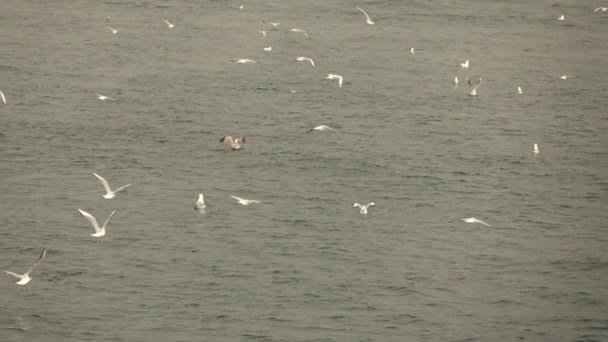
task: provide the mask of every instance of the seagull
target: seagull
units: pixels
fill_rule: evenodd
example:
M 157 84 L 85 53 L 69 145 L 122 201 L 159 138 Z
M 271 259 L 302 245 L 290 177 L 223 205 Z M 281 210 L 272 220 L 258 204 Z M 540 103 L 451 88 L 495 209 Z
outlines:
M 195 210 L 202 210 L 206 208 L 206 203 L 205 205 L 204 197 L 203 193 L 199 193 L 197 201 L 193 203 L 193 206 Z
M 239 204 L 244 205 L 244 206 L 249 205 L 253 203 L 261 203 L 260 201 L 256 200 L 250 200 L 242 198 L 235 196 L 229 196 L 237 200 Z
M 108 28 L 113 34 L 117 34 L 118 32 L 119 31 L 111 27 L 107 26 L 105 27 Z
M 373 206 L 375 206 L 375 203 L 373 202 L 371 202 L 365 205 L 362 205 L 358 203 L 354 203 L 353 206 L 354 207 L 359 207 L 360 209 L 360 214 L 367 214 L 368 212 L 368 207 Z
M 231 59 L 231 61 L 242 64 L 248 64 L 257 63 L 254 60 L 250 59 Z
M 330 74 L 327 75 L 326 79 L 338 79 L 339 88 L 340 87 L 342 87 L 343 79 L 344 78 L 340 75 L 330 73 Z
M 467 223 L 479 223 L 487 226 L 491 226 L 489 224 L 485 223 L 486 222 L 480 220 L 473 217 L 469 217 L 471 218 L 466 218 L 460 219 L 463 221 Z
M 557 18 L 557 20 L 564 21 L 565 20 L 565 16 L 563 15 L 561 15 L 561 16 Z
M 469 95 L 472 96 L 476 96 L 477 94 L 477 92 L 476 91 L 480 84 L 482 80 L 482 78 L 479 78 L 475 87 L 473 87 L 469 78 L 467 76 L 467 81 L 469 85 L 472 89 Z
M 326 131 L 337 132 L 336 130 L 326 125 L 321 125 L 314 127 L 307 131 L 307 133 L 310 133 L 314 131 Z
M 169 21 L 165 19 L 161 19 L 167 24 L 168 28 L 173 28 L 174 26 L 174 24 L 169 22 Z
M 90 214 L 82 209 L 78 209 L 78 210 L 82 216 L 86 218 L 92 225 L 94 228 L 96 232 L 94 234 L 90 234 L 91 236 L 96 237 L 102 237 L 106 235 L 106 227 L 110 220 L 114 215 L 115 215 L 116 211 L 115 209 L 108 217 L 101 227 L 99 227 L 99 225 L 95 217 Z
M 7 103 L 6 100 L 4 93 L 1 91 L 0 92 L 0 97 L 2 98 L 2 102 L 5 104 Z
M 287 32 L 302 33 L 307 39 L 311 39 L 307 32 L 304 30 L 297 28 L 292 28 Z
M 469 68 L 469 60 L 467 60 L 463 63 L 460 63 L 460 66 L 463 68 Z
M 98 98 L 98 99 L 103 101 L 108 100 L 114 100 L 114 99 L 108 96 L 103 95 L 99 94 L 95 94 Z
M 519 85 L 517 88 L 517 93 L 519 94 L 523 94 L 523 91 L 521 87 Z
M 410 54 L 413 54 L 411 55 L 415 54 L 415 49 L 412 47 L 410 50 Z
M 102 177 L 95 173 L 93 173 L 95 177 L 97 177 L 100 181 L 104 187 L 106 191 L 106 195 L 101 196 L 106 199 L 111 199 L 115 197 L 117 193 L 131 186 L 133 184 L 128 184 L 118 188 L 116 190 L 112 191 L 107 181 Z
M 264 49 L 263 47 L 264 51 L 268 52 L 272 51 L 272 47 L 270 46 L 268 47 L 264 47 Z
M 533 151 L 533 152 L 535 156 L 536 157 L 540 152 L 538 146 L 538 144 L 534 144 Z
M 315 68 L 315 64 L 313 60 L 310 58 L 302 56 L 303 57 L 298 57 L 297 56 L 296 61 L 300 62 L 302 61 L 306 61 L 310 62 L 311 66 L 314 68 Z
M 566 80 L 570 77 L 571 77 L 573 76 L 563 75 L 559 77 L 562 78 L 560 79 Z
M 267 36 L 267 32 L 264 30 L 259 30 L 259 33 L 262 34 L 262 35 L 265 39 Z
M 281 24 L 279 23 L 281 22 L 269 22 L 265 20 L 263 20 L 261 21 L 265 24 L 268 24 L 275 27 Z
M 457 76 L 454 78 L 454 88 L 457 88 L 459 83 L 459 80 Z
M 601 10 L 601 11 L 605 12 L 608 11 L 608 7 L 599 7 L 595 9 L 594 12 L 595 13 Z
M 30 274 L 33 270 L 44 258 L 46 254 L 47 250 L 45 249 L 44 249 L 36 263 L 25 273 L 23 274 L 19 274 L 9 271 L 5 271 L 5 274 L 6 273 L 20 279 L 16 284 L 21 285 L 27 285 L 32 279 L 30 276 Z
M 220 143 L 224 143 L 228 146 L 233 150 L 239 150 L 241 147 L 245 142 L 245 137 L 242 137 L 234 139 L 230 136 L 225 136 L 220 139 Z
M 245 6 L 241 4 L 239 7 L 239 8 L 241 11 L 244 7 Z
M 375 24 L 374 20 L 373 22 L 367 12 L 360 8 L 361 7 L 355 7 L 364 14 L 366 18 L 366 23 L 369 25 L 373 25 Z

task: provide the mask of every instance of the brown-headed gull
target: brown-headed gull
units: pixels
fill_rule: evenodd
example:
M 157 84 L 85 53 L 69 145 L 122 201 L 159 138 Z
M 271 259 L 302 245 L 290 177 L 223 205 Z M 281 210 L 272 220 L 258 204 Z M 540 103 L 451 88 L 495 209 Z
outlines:
M 46 255 L 47 250 L 45 249 L 44 249 L 39 257 L 37 261 L 27 272 L 23 274 L 19 274 L 9 271 L 5 271 L 5 274 L 6 273 L 20 279 L 16 284 L 23 286 L 28 284 L 32 279 L 30 275 L 34 268 L 39 265 Z
M 118 188 L 116 190 L 112 191 L 110 187 L 108 182 L 102 177 L 99 175 L 95 173 L 93 173 L 96 178 L 102 183 L 106 192 L 102 197 L 106 199 L 111 199 L 115 197 L 117 193 L 124 190 L 132 185 L 133 184 L 128 184 Z
M 98 237 L 100 238 L 106 235 L 106 227 L 110 220 L 114 215 L 115 215 L 116 211 L 115 209 L 108 217 L 101 227 L 100 227 L 96 218 L 87 212 L 81 209 L 77 209 L 83 217 L 84 217 L 91 223 L 95 230 L 95 234 L 89 234 L 94 237 Z M 97 240 L 100 241 L 102 240 Z

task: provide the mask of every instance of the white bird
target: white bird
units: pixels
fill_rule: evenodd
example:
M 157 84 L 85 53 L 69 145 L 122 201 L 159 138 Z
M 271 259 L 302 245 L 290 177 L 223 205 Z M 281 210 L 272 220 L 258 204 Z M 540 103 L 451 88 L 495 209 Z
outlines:
M 523 94 L 523 91 L 521 87 L 519 85 L 517 88 L 517 93 L 519 94 Z
M 108 100 L 114 100 L 114 99 L 108 96 L 107 96 L 100 94 L 95 94 L 98 98 L 98 99 L 103 101 Z
M 562 78 L 560 79 L 566 80 L 570 77 L 572 77 L 567 75 L 563 75 L 559 77 Z
M 237 200 L 238 202 L 238 204 L 245 205 L 243 206 L 249 205 L 253 203 L 261 203 L 260 201 L 256 200 L 251 200 L 242 198 L 235 196 L 231 196 L 232 198 Z
M 366 23 L 369 25 L 373 25 L 375 24 L 374 20 L 373 22 L 367 12 L 360 8 L 361 7 L 355 7 L 364 14 L 366 18 Z
M 467 223 L 479 223 L 487 226 L 491 226 L 490 225 L 481 220 L 477 219 L 473 217 L 469 217 L 471 218 L 466 218 L 460 219 L 463 221 Z
M 463 63 L 460 63 L 460 66 L 463 68 L 469 68 L 469 60 L 467 60 Z
M 476 90 L 477 90 L 478 86 L 479 87 L 482 80 L 482 78 L 479 78 L 476 85 L 473 87 L 469 78 L 467 76 L 467 81 L 469 85 L 472 89 L 469 95 L 472 96 L 476 96 L 477 94 Z
M 265 24 L 268 24 L 272 26 L 276 27 L 280 25 L 280 22 L 269 22 L 265 20 L 263 20 L 261 21 Z
M 264 49 L 263 47 L 264 51 L 268 52 L 272 51 L 272 47 L 270 46 L 268 47 L 264 47 Z
M 6 99 L 4 94 L 1 90 L 0 92 L 0 96 L 4 104 L 8 103 L 6 101 Z
M 106 199 L 111 199 L 115 197 L 117 193 L 118 193 L 131 186 L 133 184 L 128 184 L 118 188 L 117 189 L 113 191 L 111 190 L 108 182 L 102 177 L 95 173 L 93 173 L 95 177 L 97 177 L 100 181 L 104 187 L 106 191 L 106 195 L 101 196 Z
M 307 131 L 307 133 L 310 133 L 314 131 L 328 131 L 337 132 L 336 130 L 326 125 L 321 125 L 314 127 Z
M 45 249 L 44 249 L 36 263 L 25 273 L 23 274 L 19 274 L 9 271 L 5 271 L 5 274 L 6 273 L 20 279 L 16 284 L 21 285 L 27 285 L 32 279 L 30 276 L 30 274 L 33 270 L 44 258 L 46 254 L 47 250 Z
M 78 209 L 78 210 L 83 217 L 84 217 L 91 223 L 95 230 L 95 234 L 89 234 L 94 237 L 102 237 L 106 235 L 106 227 L 110 220 L 114 215 L 115 215 L 116 211 L 115 209 L 108 217 L 101 227 L 99 225 L 95 217 L 90 214 L 82 209 Z
M 459 83 L 459 80 L 457 76 L 454 78 L 454 88 L 457 88 Z
M 165 19 L 161 19 L 167 24 L 168 28 L 173 28 L 174 26 L 174 24 Z
M 367 214 L 368 212 L 368 208 L 372 206 L 375 206 L 375 203 L 373 202 L 369 202 L 368 204 L 364 205 L 362 205 L 358 203 L 354 203 L 353 206 L 354 207 L 359 207 L 360 209 L 360 214 Z
M 254 60 L 250 59 L 231 59 L 231 61 L 242 64 L 248 64 L 257 63 Z
M 206 204 L 204 200 L 204 196 L 203 193 L 199 193 L 197 201 L 193 203 L 193 206 L 195 210 L 201 210 L 206 208 Z
M 557 18 L 557 20 L 564 21 L 565 20 L 565 16 L 563 15 L 561 15 L 561 16 Z
M 296 28 L 292 28 L 287 32 L 301 33 L 308 39 L 310 39 L 310 37 L 306 31 L 302 29 Z
M 241 11 L 244 7 L 245 6 L 241 4 L 239 7 L 239 8 Z
M 232 136 L 225 136 L 220 139 L 220 143 L 224 143 L 233 150 L 239 150 L 241 147 L 245 142 L 245 137 L 235 138 L 230 137 Z
M 342 87 L 343 79 L 344 78 L 340 75 L 330 73 L 330 74 L 327 75 L 326 79 L 338 79 L 339 88 L 340 87 Z
M 413 54 L 411 55 L 415 54 L 415 49 L 412 47 L 410 50 L 410 54 Z
M 265 39 L 267 36 L 267 32 L 264 30 L 259 30 L 259 33 L 262 34 L 262 35 Z
M 594 12 L 595 13 L 601 10 L 601 11 L 605 12 L 608 11 L 608 7 L 599 7 L 595 9 Z
M 300 62 L 303 61 L 308 61 L 311 65 L 314 69 L 315 68 L 315 64 L 313 60 L 310 58 L 302 56 L 303 57 L 298 57 L 297 56 L 296 61 Z
M 533 152 L 535 156 L 535 157 L 540 153 L 539 149 L 538 144 L 534 144 L 533 151 Z
M 118 32 L 119 31 L 111 27 L 107 26 L 105 27 L 108 28 L 113 34 L 117 34 Z

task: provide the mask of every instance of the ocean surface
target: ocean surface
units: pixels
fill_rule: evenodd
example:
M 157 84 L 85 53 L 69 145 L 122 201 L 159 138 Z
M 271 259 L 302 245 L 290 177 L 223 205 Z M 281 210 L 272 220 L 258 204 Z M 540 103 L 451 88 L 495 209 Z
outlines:
M 4 0 L 0 6 L 0 87 L 8 102 L 0 105 L 0 269 L 24 273 L 46 247 L 47 258 L 33 271 L 29 291 L 13 283 L 18 279 L 3 273 L 0 277 L 0 341 L 608 341 L 608 13 L 592 13 L 603 1 L 422 1 L 373 0 L 237 1 L 187 0 L 166 1 Z M 89 235 L 95 231 L 76 209 L 86 210 L 102 221 L 116 209 L 102 244 Z M 113 188 L 132 182 L 130 189 L 107 201 L 93 171 L 108 179 Z M 241 151 L 232 151 L 218 141 L 223 135 L 247 137 Z M 194 211 L 191 204 L 202 191 L 208 204 L 205 213 Z M 376 205 L 363 216 L 352 203 L 373 201 Z M 472 97 L 465 77 L 484 80 Z M 250 206 L 238 205 L 231 195 L 262 201 Z M 338 131 L 305 133 L 321 123 Z M 325 78 L 328 73 L 344 75 L 344 86 Z M 355 6 L 364 8 L 377 24 L 370 26 Z M 294 60 L 301 55 L 313 58 L 317 67 Z M 311 39 L 287 30 L 296 27 L 307 31 Z M 491 226 L 462 222 L 474 216 Z M 253 58 L 255 64 L 236 64 L 237 58 Z M 110 96 L 112 100 L 100 101 L 95 94 Z M 468 58 L 470 69 L 459 67 Z

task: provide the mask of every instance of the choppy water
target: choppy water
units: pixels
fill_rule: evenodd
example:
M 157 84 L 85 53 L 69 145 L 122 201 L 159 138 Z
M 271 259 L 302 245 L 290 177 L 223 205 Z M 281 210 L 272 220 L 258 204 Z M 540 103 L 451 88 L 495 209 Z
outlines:
M 243 11 L 235 1 L 5 1 L 0 12 L 0 87 L 9 102 L 0 106 L 1 191 L 0 268 L 20 272 L 27 270 L 44 247 L 48 258 L 34 271 L 30 294 L 22 293 L 11 276 L 0 277 L 0 334 L 5 341 L 596 341 L 608 340 L 607 177 L 608 15 L 591 12 L 601 2 L 583 1 L 326 1 L 244 1 Z M 95 243 L 90 225 L 77 213 L 80 207 L 103 219 L 116 208 L 105 243 Z M 105 176 L 114 185 L 135 184 L 112 200 L 101 199 L 102 189 L 92 172 Z M 451 81 L 470 75 L 484 78 L 477 98 L 470 98 L 464 81 L 455 91 Z M 224 134 L 247 136 L 245 150 L 232 153 L 217 141 Z M 203 191 L 209 205 L 204 215 L 193 211 L 190 203 Z M 262 19 L 281 21 L 280 30 L 261 37 Z M 263 201 L 259 206 L 238 207 L 230 194 Z M 376 201 L 368 216 L 360 215 L 352 202 Z M 329 124 L 340 133 L 303 133 L 317 124 Z M 307 30 L 313 39 L 291 34 L 279 41 L 284 31 L 292 26 Z M 361 5 L 377 23 L 367 26 L 354 5 Z M 344 75 L 344 87 L 323 78 L 329 72 Z M 462 223 L 460 219 L 474 215 L 492 227 Z M 317 68 L 293 61 L 298 55 L 314 58 Z M 228 61 L 234 58 L 253 58 L 257 64 L 241 65 Z M 457 66 L 467 58 L 472 62 L 468 73 Z M 98 101 L 94 93 L 112 96 L 116 101 Z M 541 155 L 534 159 L 532 144 L 539 143 Z M 171 31 L 160 19 L 176 21 Z M 114 36 L 105 26 L 120 30 Z

